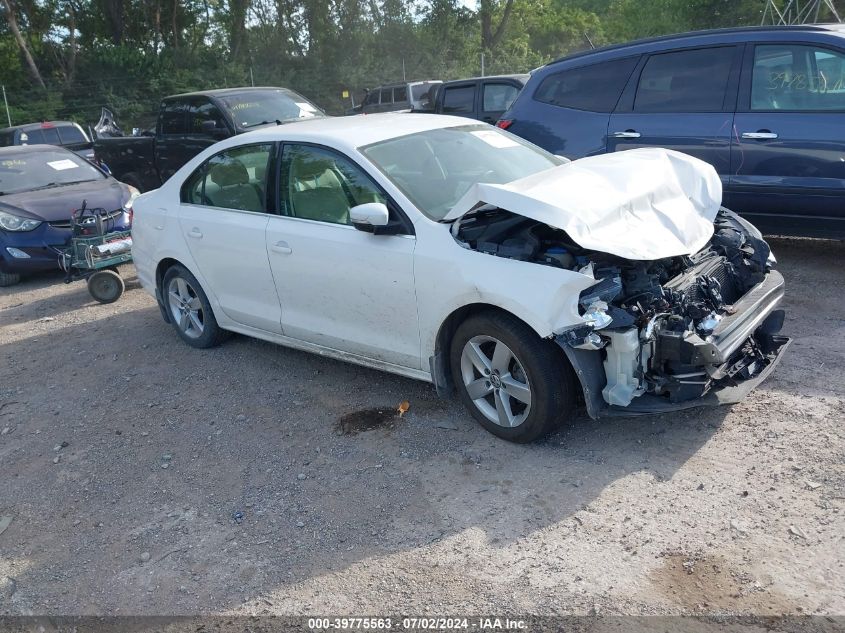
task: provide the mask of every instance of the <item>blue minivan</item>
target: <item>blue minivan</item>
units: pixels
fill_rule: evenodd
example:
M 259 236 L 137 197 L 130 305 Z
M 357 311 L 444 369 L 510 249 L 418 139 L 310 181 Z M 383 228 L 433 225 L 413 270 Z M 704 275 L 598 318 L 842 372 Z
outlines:
M 804 26 L 721 29 L 661 37 L 589 51 L 557 60 L 535 71 L 518 98 L 496 124 L 556 154 L 573 158 L 640 147 L 657 146 L 682 151 L 710 162 L 720 174 L 724 188 L 724 205 L 748 218 L 765 233 L 845 239 L 845 25 L 810 25 Z

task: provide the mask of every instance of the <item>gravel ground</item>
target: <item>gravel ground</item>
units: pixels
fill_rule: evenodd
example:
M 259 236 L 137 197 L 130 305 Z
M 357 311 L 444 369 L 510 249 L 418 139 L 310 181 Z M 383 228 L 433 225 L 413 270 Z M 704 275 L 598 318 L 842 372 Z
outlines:
M 197 351 L 181 344 L 128 267 L 126 295 L 108 307 L 93 302 L 82 282 L 66 286 L 51 274 L 0 291 L 0 614 L 355 614 L 374 613 L 689 614 L 845 614 L 843 420 L 845 416 L 845 244 L 804 240 L 773 240 L 787 283 L 785 332 L 796 340 L 775 374 L 744 402 L 734 407 L 595 423 L 582 414 L 562 432 L 531 446 L 510 445 L 486 434 L 456 402 L 439 400 L 429 385 L 236 336 L 216 350 Z M 373 415 L 371 408 L 390 412 L 407 399 L 411 409 L 402 417 Z

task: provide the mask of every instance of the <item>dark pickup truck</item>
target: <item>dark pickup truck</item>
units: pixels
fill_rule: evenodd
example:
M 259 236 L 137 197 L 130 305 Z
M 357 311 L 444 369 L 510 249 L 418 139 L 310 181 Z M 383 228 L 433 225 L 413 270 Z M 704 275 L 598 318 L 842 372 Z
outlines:
M 445 82 L 436 87 L 436 94 L 433 101 L 433 107 L 429 110 L 435 113 L 466 117 L 494 124 L 511 105 L 529 78 L 528 74 L 488 76 Z
M 106 165 L 115 178 L 142 191 L 147 191 L 158 187 L 188 161 L 207 147 L 223 139 L 267 125 L 284 123 L 302 119 L 327 116 L 322 110 L 304 97 L 284 88 L 258 87 L 221 89 L 170 96 L 161 101 L 154 135 L 106 137 L 98 137 L 93 143 L 97 161 Z

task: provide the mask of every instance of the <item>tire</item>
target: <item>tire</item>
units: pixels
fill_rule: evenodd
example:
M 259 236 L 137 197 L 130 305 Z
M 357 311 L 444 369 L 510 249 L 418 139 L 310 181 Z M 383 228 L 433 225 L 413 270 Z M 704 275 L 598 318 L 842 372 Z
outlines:
M 219 327 L 207 297 L 196 278 L 183 266 L 176 264 L 169 268 L 163 278 L 161 293 L 170 320 L 180 338 L 190 346 L 202 349 L 217 346 L 227 337 L 227 332 Z
M 6 287 L 15 285 L 19 283 L 22 277 L 19 274 L 11 273 L 0 272 L 0 287 Z
M 121 276 L 115 271 L 109 269 L 105 269 L 92 274 L 87 281 L 88 290 L 92 297 L 99 302 L 105 304 L 109 304 L 118 300 L 122 295 L 125 289 L 125 285 Z
M 488 431 L 505 440 L 520 443 L 530 442 L 553 431 L 571 416 L 575 406 L 575 389 L 574 374 L 564 355 L 553 342 L 542 339 L 524 323 L 511 315 L 491 311 L 470 316 L 457 329 L 452 339 L 450 358 L 453 380 L 463 403 L 476 420 Z

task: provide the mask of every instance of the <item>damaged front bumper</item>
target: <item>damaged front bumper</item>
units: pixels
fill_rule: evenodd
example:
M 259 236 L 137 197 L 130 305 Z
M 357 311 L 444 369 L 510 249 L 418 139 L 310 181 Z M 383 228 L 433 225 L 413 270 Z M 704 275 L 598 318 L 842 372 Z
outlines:
M 673 367 L 674 371 L 645 387 L 648 378 L 641 377 L 631 391 L 633 395 L 624 406 L 614 403 L 614 394 L 608 392 L 608 374 L 607 351 L 591 348 L 589 337 L 595 334 L 571 330 L 555 337 L 571 363 L 582 386 L 588 413 L 592 418 L 653 414 L 704 406 L 716 406 L 738 402 L 770 375 L 792 341 L 779 334 L 784 318 L 784 311 L 776 309 L 784 294 L 784 279 L 778 271 L 770 270 L 762 281 L 751 289 L 735 303 L 708 336 L 702 338 L 691 332 L 680 332 L 658 328 L 642 344 L 637 353 L 638 363 L 647 361 Z

